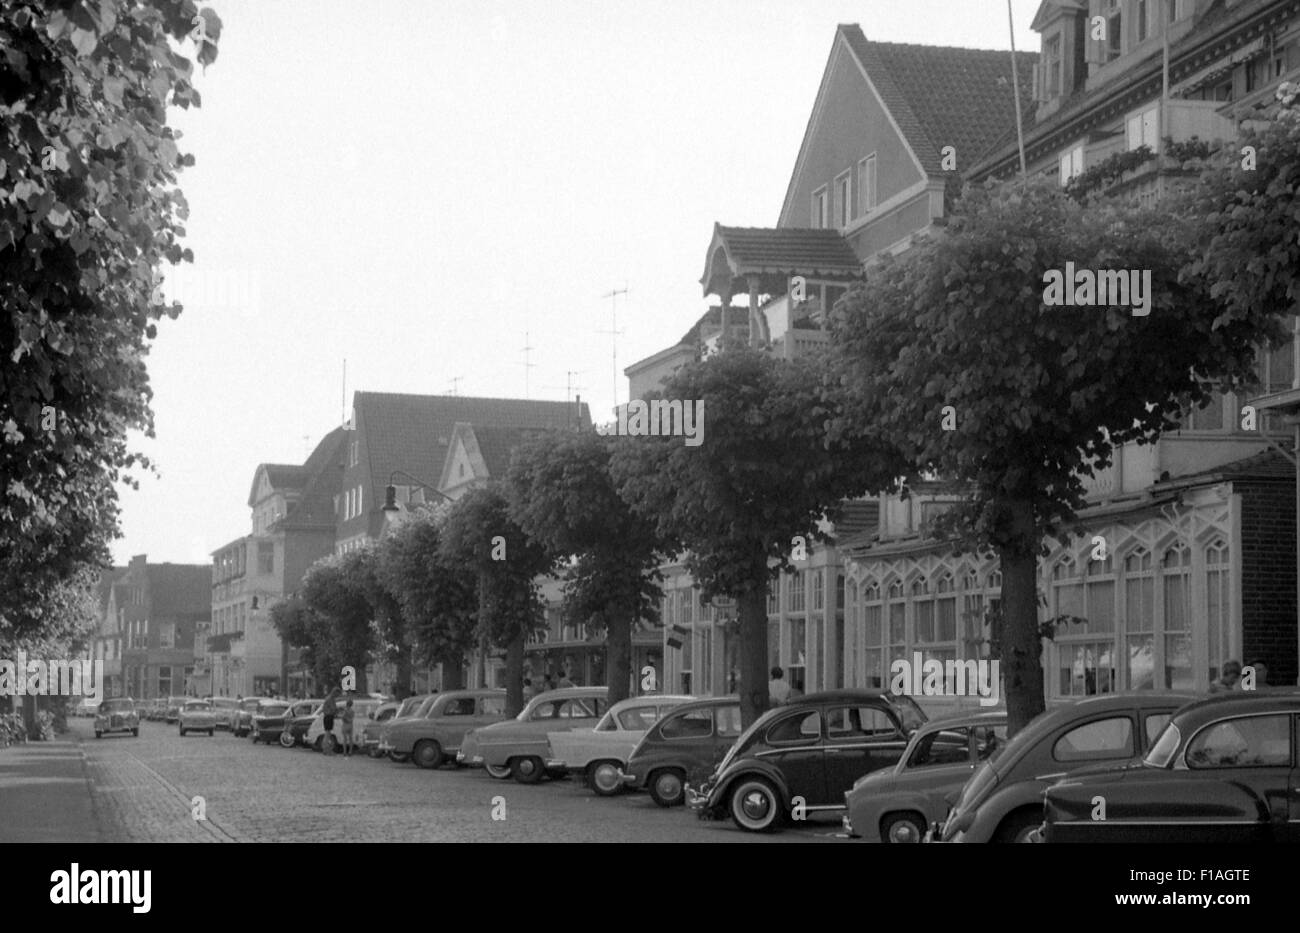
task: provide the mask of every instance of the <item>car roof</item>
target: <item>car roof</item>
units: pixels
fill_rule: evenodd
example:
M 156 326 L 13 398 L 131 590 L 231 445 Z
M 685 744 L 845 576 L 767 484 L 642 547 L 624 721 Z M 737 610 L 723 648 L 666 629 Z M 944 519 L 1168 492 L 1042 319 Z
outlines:
M 1008 712 L 1004 709 L 996 710 L 964 711 L 959 710 L 946 713 L 941 717 L 929 720 L 918 730 L 925 733 L 952 728 L 956 726 L 1005 723 L 1008 718 Z
M 843 689 L 829 690 L 790 698 L 781 706 L 792 706 L 807 703 L 818 703 L 835 702 L 868 698 L 882 698 L 893 701 L 895 695 L 891 691 L 881 688 L 841 688 Z
M 1074 719 L 1096 713 L 1134 709 L 1166 708 L 1172 706 L 1177 709 L 1197 699 L 1198 695 L 1184 692 L 1164 691 L 1130 691 L 1091 696 L 1061 704 L 1053 707 L 1031 720 L 1020 732 L 1034 736 L 1038 736 Z
M 609 711 L 616 714 L 630 708 L 651 707 L 658 706 L 665 702 L 673 702 L 678 705 L 693 701 L 695 697 L 688 695 L 676 695 L 665 694 L 661 695 L 648 695 L 627 698 L 612 705 Z
M 738 706 L 740 701 L 738 696 L 734 695 L 700 698 L 676 707 L 667 715 L 676 715 L 680 713 L 707 708 L 732 705 Z
M 507 691 L 501 688 L 476 688 L 474 689 L 469 689 L 449 691 L 442 693 L 429 695 L 443 698 L 447 697 L 460 698 L 476 698 L 482 696 L 505 696 Z
M 1293 712 L 1300 710 L 1300 689 L 1282 686 L 1274 688 L 1270 687 L 1249 691 L 1236 691 L 1210 695 L 1195 701 L 1180 709 L 1177 719 L 1181 722 L 1201 722 L 1218 718 L 1225 713 L 1230 714 L 1274 711 Z

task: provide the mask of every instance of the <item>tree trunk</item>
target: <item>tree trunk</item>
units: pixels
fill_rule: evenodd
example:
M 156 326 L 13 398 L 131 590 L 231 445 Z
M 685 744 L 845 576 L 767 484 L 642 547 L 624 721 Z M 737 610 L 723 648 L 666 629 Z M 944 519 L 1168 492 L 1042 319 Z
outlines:
M 1000 659 L 1007 692 L 1008 736 L 1013 735 L 1045 709 L 1043 673 L 1041 663 L 1042 642 L 1039 633 L 1036 547 L 1023 544 L 1034 540 L 1032 502 L 1024 501 L 1013 504 L 1013 539 L 1020 542 L 1018 546 L 998 549 L 1002 576 L 1002 629 L 1000 633 Z
M 767 685 L 768 677 L 766 582 L 764 577 L 760 586 L 739 597 L 740 664 L 738 686 L 742 726 L 747 727 L 769 708 Z
M 446 691 L 464 689 L 466 680 L 464 658 L 462 656 L 441 663 L 441 690 Z
M 410 695 L 412 682 L 413 666 L 411 651 L 407 648 L 401 648 L 398 653 L 396 661 L 396 675 L 393 690 L 394 695 L 405 697 Z
M 605 670 L 608 689 L 608 701 L 611 705 L 630 696 L 632 652 L 631 637 L 632 620 L 630 616 L 619 614 L 607 622 L 606 641 L 606 659 Z
M 524 708 L 523 693 L 523 667 L 524 663 L 526 635 L 521 631 L 508 643 L 506 657 L 507 703 L 507 715 L 512 716 L 516 715 Z

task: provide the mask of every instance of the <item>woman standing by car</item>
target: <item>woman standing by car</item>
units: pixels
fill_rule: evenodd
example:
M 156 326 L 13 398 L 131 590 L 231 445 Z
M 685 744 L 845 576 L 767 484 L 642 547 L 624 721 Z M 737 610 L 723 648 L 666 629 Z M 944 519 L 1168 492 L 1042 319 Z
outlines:
M 341 715 L 341 727 L 344 756 L 350 758 L 353 748 L 353 725 L 355 713 L 353 706 L 353 700 L 348 699 Z

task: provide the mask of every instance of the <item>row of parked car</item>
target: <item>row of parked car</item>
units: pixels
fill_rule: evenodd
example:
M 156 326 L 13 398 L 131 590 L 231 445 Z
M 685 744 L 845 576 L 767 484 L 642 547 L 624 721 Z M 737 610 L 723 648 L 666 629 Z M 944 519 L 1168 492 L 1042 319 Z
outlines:
M 535 695 L 517 717 L 505 718 L 505 691 L 489 689 L 450 691 L 395 701 L 355 697 L 355 744 L 369 754 L 432 769 L 448 765 L 481 768 L 492 778 L 527 783 L 575 775 L 600 797 L 644 790 L 664 808 L 685 803 L 703 819 L 729 818 L 745 831 L 772 831 L 790 820 L 837 813 L 848 836 L 878 842 L 1261 841 L 1300 841 L 1300 692 L 1278 688 L 1201 698 L 1189 693 L 1151 691 L 1095 696 L 1054 707 L 1008 740 L 1006 711 L 981 709 L 930 720 L 912 698 L 878 690 L 839 690 L 800 697 L 769 711 L 742 731 L 738 698 L 650 695 L 608 704 L 606 687 L 574 687 Z M 264 743 L 332 750 L 341 740 L 341 722 L 325 732 L 320 700 L 287 701 L 244 697 L 220 715 L 215 701 L 187 701 L 209 707 L 210 720 L 191 719 L 188 708 L 179 713 L 180 729 L 208 732 L 221 727 Z

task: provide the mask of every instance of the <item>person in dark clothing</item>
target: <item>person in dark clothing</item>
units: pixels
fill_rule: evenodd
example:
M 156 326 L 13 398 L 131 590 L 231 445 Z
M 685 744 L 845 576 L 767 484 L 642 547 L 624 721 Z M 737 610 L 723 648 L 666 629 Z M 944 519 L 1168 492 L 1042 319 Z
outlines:
M 332 688 L 326 696 L 321 709 L 323 720 L 323 725 L 324 733 L 333 737 L 333 729 L 335 717 L 337 713 L 337 704 L 336 699 L 340 692 L 337 688 Z M 321 747 L 328 747 L 324 742 Z

